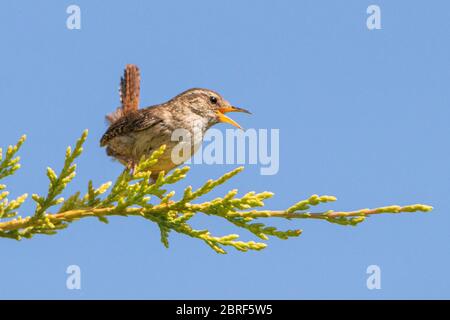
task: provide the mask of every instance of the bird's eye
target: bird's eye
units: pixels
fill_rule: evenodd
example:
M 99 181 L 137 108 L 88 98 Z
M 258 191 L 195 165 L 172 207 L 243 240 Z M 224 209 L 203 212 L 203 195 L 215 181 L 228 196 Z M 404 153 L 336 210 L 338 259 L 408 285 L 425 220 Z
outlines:
M 210 97 L 210 101 L 212 104 L 216 104 L 217 102 L 217 98 L 213 96 Z

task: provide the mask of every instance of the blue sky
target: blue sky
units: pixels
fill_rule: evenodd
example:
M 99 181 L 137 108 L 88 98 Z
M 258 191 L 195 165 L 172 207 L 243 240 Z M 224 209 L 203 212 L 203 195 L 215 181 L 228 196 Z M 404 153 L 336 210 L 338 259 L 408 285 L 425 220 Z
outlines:
M 66 145 L 72 144 L 86 127 L 91 131 L 84 153 L 78 162 L 78 176 L 68 189 L 84 191 L 89 178 L 97 184 L 114 179 L 122 168 L 107 157 L 97 144 L 106 127 L 103 116 L 118 106 L 118 81 L 126 62 L 139 65 L 142 75 L 141 105 L 158 104 L 191 87 L 206 87 L 222 93 L 229 101 L 252 110 L 253 116 L 233 116 L 246 128 L 280 129 L 280 173 L 261 177 L 258 166 L 250 165 L 239 176 L 210 195 L 217 196 L 234 187 L 242 192 L 272 190 L 276 196 L 266 204 L 269 209 L 281 209 L 314 193 L 336 195 L 339 201 L 325 208 L 347 210 L 396 204 L 425 203 L 435 206 L 433 213 L 376 216 L 355 228 L 332 225 L 317 221 L 273 221 L 277 226 L 304 229 L 302 236 L 288 241 L 270 239 L 268 248 L 261 252 L 240 253 L 229 249 L 229 255 L 217 255 L 200 241 L 172 233 L 168 251 L 160 244 L 158 227 L 139 218 L 113 218 L 108 226 L 93 219 L 80 220 L 54 237 L 41 236 L 23 241 L 1 240 L 0 298 L 117 298 L 134 299 L 256 298 L 291 299 L 316 298 L 450 298 L 450 152 L 448 147 L 450 107 L 450 44 L 450 4 L 446 1 L 197 1 L 188 1 L 45 1 L 4 1 L 0 13 L 0 50 L 1 146 L 14 143 L 23 132 L 29 137 L 22 151 L 22 170 L 7 182 L 12 195 L 46 192 L 45 166 L 60 169 Z M 196 186 L 231 169 L 233 165 L 196 165 L 177 191 L 189 184 Z M 216 219 L 199 217 L 194 225 L 209 228 L 214 234 L 239 233 L 246 241 L 253 237 Z M 373 3 L 381 7 L 382 30 L 369 31 L 366 26 L 366 8 Z M 73 264 L 81 266 L 82 290 L 66 290 L 66 267 Z M 72 3 L 81 6 L 82 30 L 66 29 L 66 8 Z M 366 268 L 375 263 L 382 270 L 381 290 L 366 289 Z M 22 209 L 23 216 L 34 209 L 30 200 Z

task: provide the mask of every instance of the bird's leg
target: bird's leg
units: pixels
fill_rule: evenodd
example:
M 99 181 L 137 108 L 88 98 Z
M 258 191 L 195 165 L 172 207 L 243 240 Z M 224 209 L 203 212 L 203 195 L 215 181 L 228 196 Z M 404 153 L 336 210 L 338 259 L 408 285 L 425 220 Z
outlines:
M 126 167 L 128 168 L 126 169 L 128 169 L 131 176 L 134 176 L 135 172 L 136 174 L 137 165 L 135 161 L 133 160 L 129 160 Z

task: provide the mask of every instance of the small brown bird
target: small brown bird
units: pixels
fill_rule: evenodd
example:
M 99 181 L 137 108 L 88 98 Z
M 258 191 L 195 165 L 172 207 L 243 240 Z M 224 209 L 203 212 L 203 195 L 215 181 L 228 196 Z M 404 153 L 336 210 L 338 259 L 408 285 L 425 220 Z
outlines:
M 152 171 L 152 178 L 155 179 L 162 170 L 166 173 L 188 159 L 195 153 L 202 142 L 205 132 L 212 126 L 220 122 L 230 123 L 237 128 L 241 128 L 237 123 L 224 114 L 228 112 L 250 112 L 244 109 L 232 106 L 217 93 L 211 90 L 196 88 L 185 91 L 167 102 L 139 110 L 140 78 L 139 69 L 134 65 L 127 65 L 120 83 L 120 90 L 121 106 L 114 112 L 106 116 L 110 125 L 100 141 L 100 145 L 107 147 L 106 151 L 108 155 L 113 157 L 132 170 L 142 157 L 149 156 L 162 145 L 166 145 L 165 151 Z M 190 153 L 185 155 L 181 159 L 173 159 L 172 151 L 179 142 L 172 136 L 176 129 L 180 129 L 188 133 L 192 139 L 189 143 Z

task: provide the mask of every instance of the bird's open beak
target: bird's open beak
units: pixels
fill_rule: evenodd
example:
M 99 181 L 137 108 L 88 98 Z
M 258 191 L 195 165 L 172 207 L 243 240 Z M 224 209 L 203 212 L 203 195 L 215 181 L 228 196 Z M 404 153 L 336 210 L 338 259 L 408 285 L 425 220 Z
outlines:
M 232 112 L 242 112 L 246 113 L 251 114 L 248 110 L 245 109 L 232 106 L 226 106 L 228 107 L 219 108 L 217 111 L 218 117 L 220 122 L 223 122 L 228 123 L 240 129 L 242 129 L 242 127 L 236 122 L 230 118 L 225 115 L 225 113 Z

